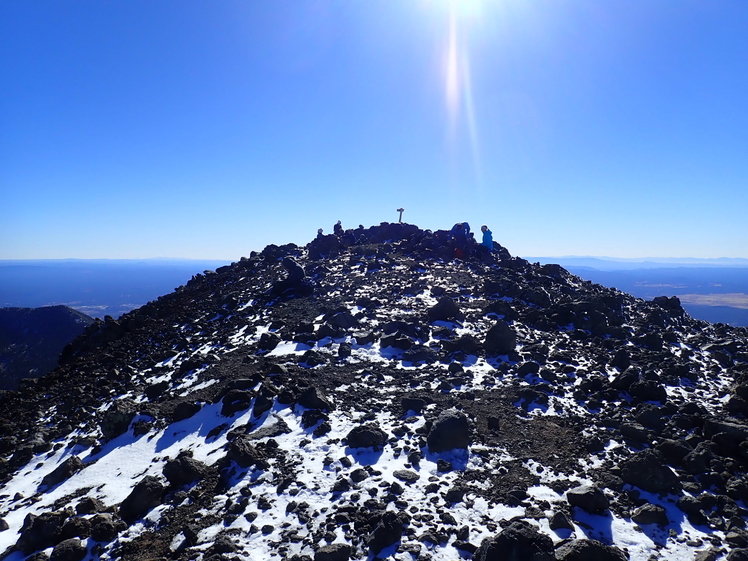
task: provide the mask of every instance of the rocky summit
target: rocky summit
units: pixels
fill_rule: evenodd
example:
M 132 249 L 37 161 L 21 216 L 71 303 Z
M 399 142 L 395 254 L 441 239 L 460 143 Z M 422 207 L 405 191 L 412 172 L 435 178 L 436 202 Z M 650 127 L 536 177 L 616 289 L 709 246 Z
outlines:
M 443 231 L 425 231 L 409 224 L 383 224 L 316 238 L 305 247 L 274 244 L 231 265 L 196 276 L 183 287 L 115 320 L 97 321 L 64 350 L 60 366 L 48 375 L 0 395 L 0 557 L 9 560 L 127 559 L 340 561 L 385 558 L 400 560 L 748 560 L 748 422 L 748 330 L 693 320 L 674 297 L 646 301 L 584 281 L 558 266 L 531 264 L 495 243 L 493 252 Z

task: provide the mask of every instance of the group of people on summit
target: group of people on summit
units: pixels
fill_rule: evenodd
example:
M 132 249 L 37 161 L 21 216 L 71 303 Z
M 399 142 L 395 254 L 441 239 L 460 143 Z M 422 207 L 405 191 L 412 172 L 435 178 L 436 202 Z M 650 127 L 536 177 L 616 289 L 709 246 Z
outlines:
M 458 258 L 463 258 L 468 257 L 472 254 L 475 244 L 474 236 L 467 222 L 462 222 L 454 225 L 450 231 L 448 241 L 453 249 L 453 257 Z M 486 225 L 481 225 L 482 239 L 476 250 L 480 256 L 490 255 L 494 250 L 492 232 Z
M 451 251 L 451 257 L 461 259 L 477 254 L 478 257 L 485 258 L 489 257 L 494 251 L 492 232 L 486 225 L 481 225 L 482 238 L 481 242 L 476 248 L 476 241 L 467 221 L 454 224 L 450 231 L 439 231 L 435 233 L 438 237 L 442 237 L 442 241 Z M 343 246 L 349 246 L 358 243 L 364 243 L 364 227 L 360 224 L 358 229 L 345 231 L 339 219 L 333 227 L 333 236 L 339 240 Z M 321 227 L 317 232 L 317 240 L 322 239 L 326 237 Z

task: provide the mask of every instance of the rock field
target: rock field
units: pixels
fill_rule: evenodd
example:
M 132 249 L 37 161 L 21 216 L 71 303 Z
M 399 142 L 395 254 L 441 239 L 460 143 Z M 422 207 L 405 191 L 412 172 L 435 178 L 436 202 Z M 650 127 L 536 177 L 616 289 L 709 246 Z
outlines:
M 341 561 L 386 558 L 402 561 L 604 560 L 748 560 L 748 330 L 691 319 L 675 297 L 647 301 L 579 279 L 559 266 L 531 264 L 496 244 L 492 255 L 467 246 L 464 259 L 453 259 L 447 233 L 425 231 L 409 224 L 385 224 L 312 240 L 306 247 L 274 245 L 228 266 L 195 277 L 183 287 L 117 319 L 98 320 L 64 350 L 60 367 L 42 379 L 22 381 L 20 390 L 0 393 L 0 560 L 68 561 L 119 559 Z

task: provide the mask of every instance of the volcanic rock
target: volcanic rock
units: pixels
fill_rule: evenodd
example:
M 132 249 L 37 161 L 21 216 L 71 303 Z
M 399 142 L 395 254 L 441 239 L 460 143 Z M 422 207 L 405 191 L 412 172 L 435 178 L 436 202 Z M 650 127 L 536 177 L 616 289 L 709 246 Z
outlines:
M 177 458 L 168 461 L 163 468 L 163 475 L 173 486 L 180 486 L 201 478 L 206 474 L 207 466 L 203 463 L 193 458 L 191 452 L 181 452 Z
M 682 486 L 676 474 L 668 467 L 662 464 L 662 460 L 655 450 L 648 449 L 636 453 L 630 458 L 623 462 L 621 476 L 625 482 L 650 492 L 657 493 L 666 493 L 680 490 Z
M 457 448 L 467 448 L 470 442 L 470 429 L 468 421 L 465 414 L 455 409 L 452 409 L 442 412 L 434 422 L 428 436 L 428 447 L 431 452 L 441 452 L 451 450 Z
M 505 355 L 514 351 L 516 346 L 517 339 L 516 334 L 507 324 L 504 320 L 497 320 L 493 327 L 491 327 L 487 333 L 484 345 L 486 352 L 495 355 Z
M 149 475 L 144 477 L 133 489 L 133 490 L 121 504 L 118 512 L 124 521 L 131 523 L 145 515 L 149 511 L 160 504 L 165 488 L 157 478 Z
M 573 540 L 562 545 L 556 551 L 556 555 L 555 559 L 558 561 L 628 561 L 627 556 L 617 547 L 607 545 L 595 540 L 584 539 L 580 540 Z
M 378 448 L 383 446 L 387 440 L 387 435 L 379 427 L 372 425 L 361 425 L 351 430 L 346 437 L 347 442 L 349 447 L 354 448 L 360 448 L 373 447 Z
M 474 561 L 504 561 L 508 560 L 555 561 L 556 559 L 551 538 L 537 531 L 534 527 L 523 521 L 515 521 L 503 530 L 496 537 L 484 539 L 473 557 Z
M 50 556 L 50 561 L 80 561 L 86 557 L 87 549 L 78 537 L 65 540 L 55 546 Z
M 112 439 L 124 433 L 128 428 L 130 423 L 136 414 L 132 404 L 125 401 L 116 401 L 106 412 L 102 419 L 100 427 L 105 438 Z
M 64 523 L 68 517 L 66 512 L 44 512 L 38 516 L 31 514 L 26 517 L 18 540 L 16 546 L 21 552 L 27 555 L 38 549 L 43 549 L 55 545 L 57 536 Z
M 314 557 L 314 561 L 349 561 L 352 551 L 350 544 L 337 543 L 320 547 L 315 553 Z
M 74 474 L 81 470 L 85 466 L 78 456 L 72 456 L 67 459 L 54 470 L 47 475 L 42 480 L 42 486 L 52 487 L 71 477 Z
M 633 521 L 640 525 L 645 524 L 657 524 L 661 526 L 666 526 L 669 522 L 666 510 L 661 506 L 648 503 L 637 508 L 633 513 L 631 517 Z
M 391 511 L 388 511 L 383 514 L 369 537 L 368 544 L 372 553 L 377 554 L 383 549 L 394 544 L 400 540 L 404 529 L 409 520 L 408 516 L 403 513 L 397 514 Z
M 601 514 L 608 510 L 609 501 L 603 492 L 599 487 L 592 485 L 583 485 L 567 491 L 567 499 L 570 505 L 579 507 L 593 514 Z

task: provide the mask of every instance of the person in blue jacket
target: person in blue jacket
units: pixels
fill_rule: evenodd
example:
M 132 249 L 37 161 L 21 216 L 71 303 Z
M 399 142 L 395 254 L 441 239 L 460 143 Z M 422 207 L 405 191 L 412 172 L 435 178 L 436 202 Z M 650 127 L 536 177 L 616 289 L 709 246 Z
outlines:
M 482 241 L 482 245 L 489 249 L 489 251 L 493 252 L 493 243 L 492 232 L 488 229 L 487 225 L 481 226 L 481 230 L 483 234 Z

